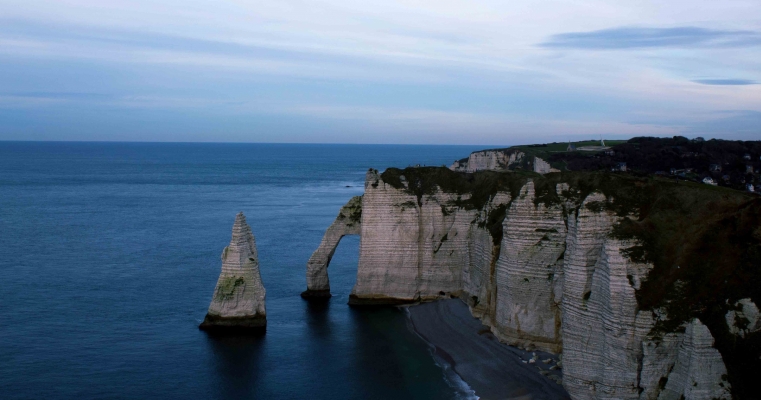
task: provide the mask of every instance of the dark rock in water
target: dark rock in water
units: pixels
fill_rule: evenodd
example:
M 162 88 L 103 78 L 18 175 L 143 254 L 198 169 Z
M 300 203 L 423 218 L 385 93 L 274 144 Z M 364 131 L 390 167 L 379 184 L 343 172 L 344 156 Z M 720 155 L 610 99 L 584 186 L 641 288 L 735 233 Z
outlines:
M 199 329 L 209 332 L 214 333 L 262 333 L 266 332 L 266 317 L 262 316 L 246 317 L 222 317 L 210 314 L 207 314 L 203 322 L 200 324 Z
M 419 302 L 419 298 L 411 300 L 380 296 L 376 297 L 359 297 L 351 293 L 349 297 L 348 305 L 353 306 L 393 306 L 414 304 Z
M 302 298 L 308 300 L 327 300 L 332 297 L 329 289 L 325 290 L 312 290 L 308 289 L 300 294 Z

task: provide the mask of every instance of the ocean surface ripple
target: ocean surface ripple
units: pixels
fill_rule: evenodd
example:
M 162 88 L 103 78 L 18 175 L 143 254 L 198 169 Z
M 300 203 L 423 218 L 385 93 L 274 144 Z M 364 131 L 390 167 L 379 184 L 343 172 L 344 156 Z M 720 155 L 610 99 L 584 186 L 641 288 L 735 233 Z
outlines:
M 345 304 L 355 279 L 359 237 L 345 237 L 329 267 L 333 298 L 325 304 L 309 304 L 298 296 L 305 287 L 305 263 L 343 203 L 362 192 L 366 168 L 404 167 L 413 164 L 446 165 L 478 148 L 465 146 L 90 143 L 0 142 L 0 364 L 0 398 L 9 399 L 159 398 L 164 399 L 456 399 L 463 389 L 450 386 L 429 352 L 426 344 L 407 328 L 404 312 L 393 308 L 366 310 L 350 308 Z M 220 254 L 228 241 L 236 212 L 244 211 L 256 237 L 267 298 L 268 330 L 265 337 L 211 337 L 196 329 L 206 312 L 220 268 Z

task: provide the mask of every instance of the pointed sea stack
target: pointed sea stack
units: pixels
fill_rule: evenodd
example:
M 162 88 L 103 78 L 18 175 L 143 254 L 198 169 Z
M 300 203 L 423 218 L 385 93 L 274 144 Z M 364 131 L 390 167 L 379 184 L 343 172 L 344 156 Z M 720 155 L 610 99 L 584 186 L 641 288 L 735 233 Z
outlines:
M 231 242 L 224 250 L 221 256 L 222 262 L 222 268 L 207 315 L 199 328 L 208 331 L 249 331 L 264 332 L 266 327 L 265 290 L 260 275 L 258 258 L 254 236 L 242 212 L 237 214 L 233 228 Z

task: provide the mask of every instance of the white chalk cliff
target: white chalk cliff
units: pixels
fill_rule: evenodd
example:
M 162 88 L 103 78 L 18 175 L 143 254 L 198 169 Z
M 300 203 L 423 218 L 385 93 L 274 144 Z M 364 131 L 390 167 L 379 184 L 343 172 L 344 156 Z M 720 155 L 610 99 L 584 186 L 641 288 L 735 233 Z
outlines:
M 494 150 L 484 150 L 471 153 L 467 159 L 455 161 L 449 168 L 454 171 L 465 172 L 471 172 L 487 170 L 499 171 L 500 170 L 508 170 L 510 166 L 518 163 L 526 157 L 525 153 L 517 150 L 503 149 L 496 149 Z
M 525 167 L 523 164 L 528 164 L 530 170 L 537 173 L 544 174 L 561 171 L 557 169 L 552 168 L 550 164 L 541 158 L 537 157 L 530 157 L 520 150 L 514 149 L 494 149 L 492 150 L 484 150 L 471 153 L 468 158 L 455 161 L 449 168 L 454 171 L 461 172 L 492 171 L 507 171 L 513 169 L 519 169 Z
M 468 230 L 476 212 L 454 212 L 450 202 L 456 199 L 456 195 L 441 193 L 436 196 L 426 196 L 418 202 L 418 198 L 383 182 L 376 171 L 368 171 L 362 203 L 362 219 L 359 266 L 356 284 L 351 295 L 351 302 L 355 304 L 396 303 L 434 299 L 461 289 L 462 265 L 467 262 Z M 450 214 L 447 207 L 452 208 Z
M 238 213 L 233 226 L 231 243 L 223 250 L 221 257 L 222 267 L 207 314 L 200 328 L 206 330 L 241 329 L 261 330 L 266 326 L 265 291 L 260 275 L 257 251 L 254 237 L 243 213 Z
M 554 188 L 563 200 L 552 204 L 539 201 L 534 183 L 529 180 L 518 192 L 496 192 L 479 208 L 458 206 L 470 198 L 468 194 L 447 192 L 438 187 L 422 195 L 413 195 L 404 176 L 400 177 L 402 188 L 384 181 L 379 172 L 371 170 L 366 175 L 365 192 L 361 199 L 360 250 L 357 278 L 349 304 L 394 304 L 457 296 L 467 301 L 474 315 L 480 318 L 498 338 L 510 344 L 563 353 L 563 385 L 573 399 L 731 399 L 724 363 L 707 328 L 697 318 L 685 324 L 683 333 L 670 333 L 658 338 L 650 334 L 658 318 L 653 311 L 639 311 L 635 294 L 653 266 L 635 263 L 621 253 L 634 244 L 611 237 L 613 227 L 621 217 L 599 205 L 612 200 L 597 192 L 582 197 L 562 182 Z M 322 278 L 323 264 L 337 245 L 336 237 L 350 231 L 343 221 L 335 221 L 309 265 L 310 290 L 327 288 L 327 274 Z M 504 159 L 473 155 L 468 161 L 450 169 L 473 171 L 494 163 L 509 164 L 516 153 Z M 489 231 L 490 220 L 504 212 L 500 231 Z M 758 311 L 747 307 L 750 323 L 755 330 Z

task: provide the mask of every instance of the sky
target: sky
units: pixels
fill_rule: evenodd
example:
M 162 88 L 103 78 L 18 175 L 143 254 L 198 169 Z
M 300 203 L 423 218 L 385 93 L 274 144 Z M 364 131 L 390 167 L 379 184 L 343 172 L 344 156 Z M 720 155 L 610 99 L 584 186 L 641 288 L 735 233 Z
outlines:
M 339 143 L 462 144 L 500 145 L 633 136 L 696 136 L 761 141 L 761 0 L 640 0 L 484 1 L 418 0 L 367 2 L 339 0 L 279 1 L 115 0 L 0 0 L 0 140 L 36 140 Z

